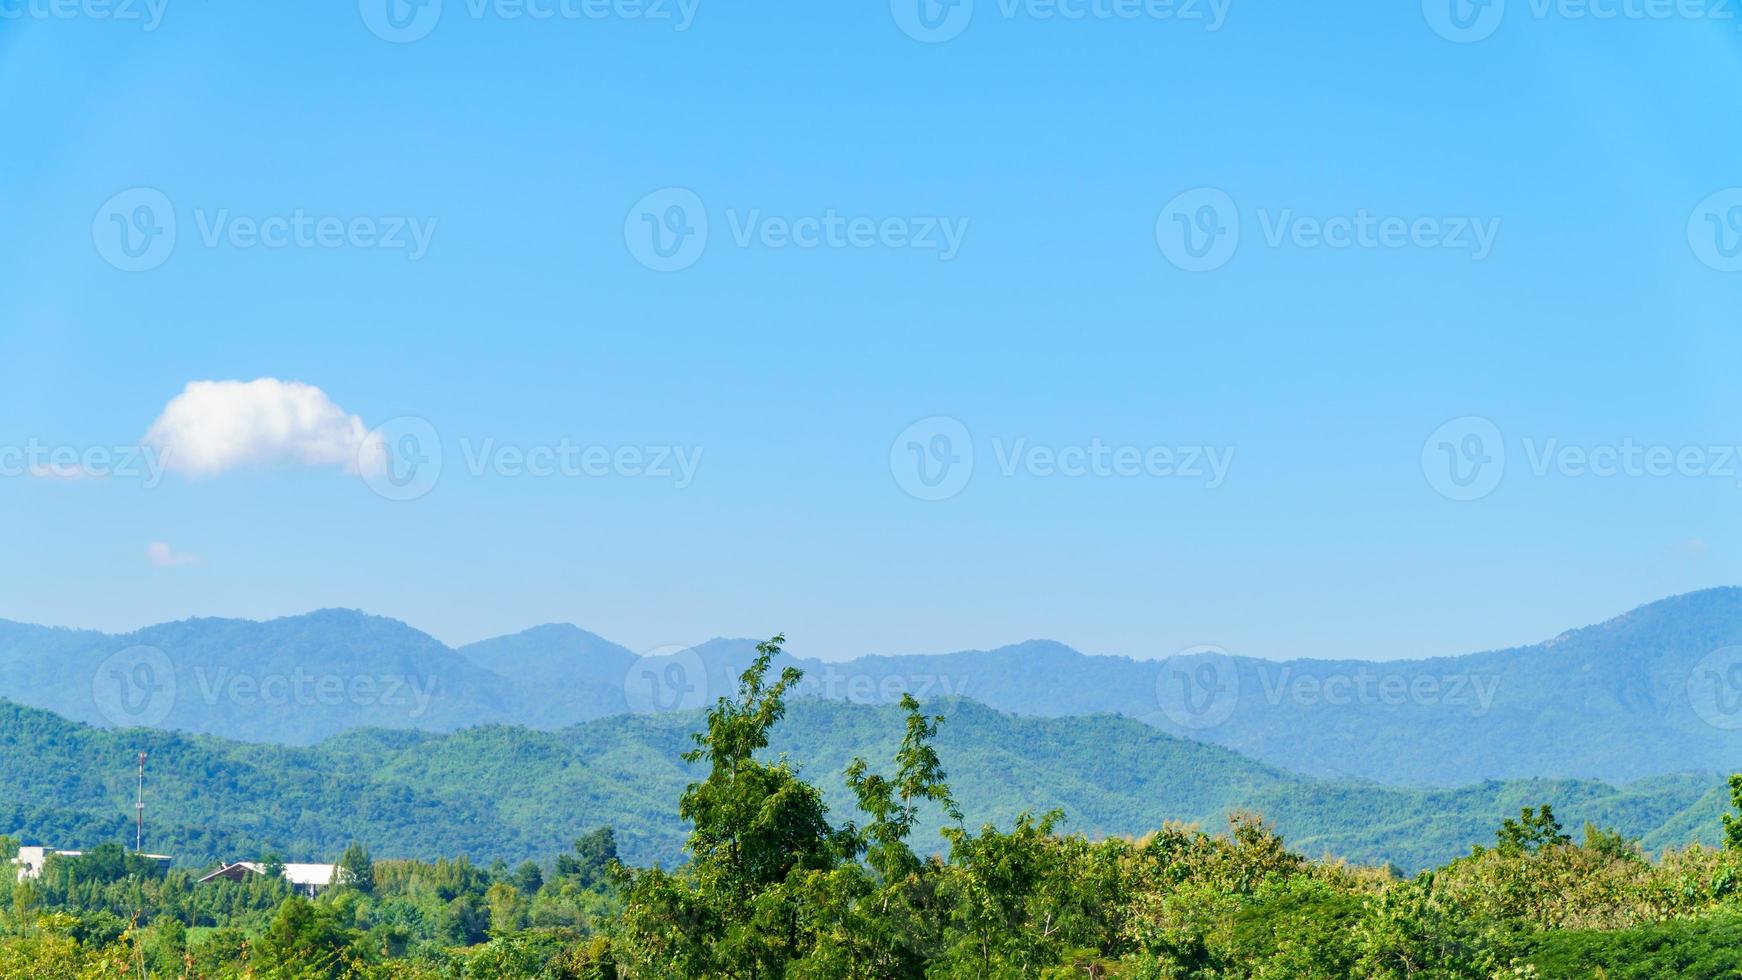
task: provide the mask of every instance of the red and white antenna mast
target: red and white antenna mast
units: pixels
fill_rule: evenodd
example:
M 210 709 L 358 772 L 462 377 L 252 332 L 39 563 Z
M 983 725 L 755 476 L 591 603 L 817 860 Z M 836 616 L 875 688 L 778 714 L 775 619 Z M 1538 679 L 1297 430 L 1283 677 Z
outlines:
M 144 811 L 143 794 L 143 787 L 145 764 L 147 753 L 141 750 L 138 756 L 138 787 L 136 801 L 136 853 L 143 853 L 143 815 Z

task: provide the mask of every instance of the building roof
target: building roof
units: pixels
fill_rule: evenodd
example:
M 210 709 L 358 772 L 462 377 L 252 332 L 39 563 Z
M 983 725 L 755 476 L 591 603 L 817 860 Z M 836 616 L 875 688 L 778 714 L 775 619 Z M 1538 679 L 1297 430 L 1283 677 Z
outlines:
M 286 863 L 283 867 L 283 877 L 292 884 L 302 886 L 326 886 L 332 882 L 335 866 L 331 864 L 297 863 Z M 226 863 L 199 880 L 208 881 L 221 875 L 232 868 L 240 867 L 256 874 L 264 874 L 266 868 L 261 862 L 245 862 Z
M 331 864 L 297 863 L 286 863 L 284 867 L 284 877 L 292 883 L 298 885 L 308 885 L 325 886 L 333 881 L 335 866 Z

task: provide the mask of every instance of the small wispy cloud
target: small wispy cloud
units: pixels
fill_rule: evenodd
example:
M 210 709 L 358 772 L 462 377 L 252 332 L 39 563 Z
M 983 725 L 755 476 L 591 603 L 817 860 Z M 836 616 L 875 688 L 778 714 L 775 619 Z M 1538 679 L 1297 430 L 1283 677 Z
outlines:
M 179 567 L 199 564 L 201 560 L 198 556 L 176 551 L 165 541 L 154 541 L 146 549 L 147 557 L 151 564 L 160 568 Z

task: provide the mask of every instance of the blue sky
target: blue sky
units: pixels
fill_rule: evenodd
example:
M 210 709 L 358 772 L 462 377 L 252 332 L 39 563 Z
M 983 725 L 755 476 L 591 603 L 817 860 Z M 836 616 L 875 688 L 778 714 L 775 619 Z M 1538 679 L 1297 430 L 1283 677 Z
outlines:
M 1742 200 L 1742 37 L 1732 4 L 1662 19 L 1524 2 L 1469 11 L 1479 40 L 1449 40 L 1436 2 L 1354 7 L 1235 1 L 1221 8 L 1101 4 L 1070 20 L 1042 1 L 982 0 L 928 43 L 904 3 L 726 5 L 651 8 L 624 0 L 533 18 L 515 4 L 454 0 L 394 41 L 375 3 L 126 6 L 0 3 L 0 228 L 0 444 L 12 447 L 126 448 L 159 431 L 177 461 L 217 448 L 210 471 L 175 465 L 160 480 L 13 469 L 1 479 L 0 618 L 115 629 L 195 615 L 276 616 L 336 604 L 398 617 L 453 643 L 568 620 L 637 648 L 785 629 L 804 653 L 926 652 L 1051 636 L 1092 652 L 1158 657 L 1203 642 L 1255 656 L 1420 657 L 1537 640 L 1668 594 L 1742 580 L 1739 410 Z M 388 500 L 331 449 L 402 446 L 408 433 L 435 443 L 440 477 L 416 500 Z M 173 402 L 192 382 L 262 379 L 318 388 L 319 433 L 273 429 L 287 384 Z M 484 448 L 604 450 L 605 471 L 530 477 L 499 456 L 471 465 Z M 132 259 L 116 247 L 143 200 L 174 218 L 173 246 Z M 1203 218 L 1240 238 L 1197 272 L 1180 236 Z M 636 234 L 665 222 L 676 201 L 693 250 L 668 261 Z M 1505 464 L 1471 485 L 1434 468 L 1489 459 L 1496 433 Z M 1594 476 L 1565 447 L 1598 458 L 1636 446 L 1633 470 Z M 1079 451 L 1104 453 L 1099 472 L 1065 476 L 1046 460 Z M 643 472 L 680 449 L 697 462 L 688 481 Z M 251 230 L 276 218 L 307 233 L 265 248 Z M 937 450 L 955 461 L 954 482 L 914 482 Z M 1227 462 L 1220 480 L 1190 472 L 1214 451 Z M 1687 462 L 1647 472 L 1649 450 Z

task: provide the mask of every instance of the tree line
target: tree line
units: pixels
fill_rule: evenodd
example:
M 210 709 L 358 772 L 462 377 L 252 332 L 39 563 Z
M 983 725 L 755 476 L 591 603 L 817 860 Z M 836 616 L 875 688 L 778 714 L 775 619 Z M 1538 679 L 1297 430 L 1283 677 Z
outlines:
M 309 901 L 274 876 L 196 886 L 187 872 L 163 870 L 111 846 L 74 859 L 53 859 L 37 881 L 0 881 L 0 977 L 75 978 L 103 976 L 329 978 L 1036 978 L 1631 977 L 1736 975 L 1742 968 L 1742 776 L 1732 777 L 1723 844 L 1645 854 L 1637 841 L 1588 823 L 1576 840 L 1548 805 L 1526 808 L 1465 856 L 1419 875 L 1296 853 L 1259 815 L 1235 812 L 1218 832 L 1172 823 L 1140 838 L 1094 838 L 1059 831 L 1060 812 L 1026 813 L 1005 827 L 965 825 L 935 745 L 941 719 L 904 697 L 905 728 L 893 758 L 879 765 L 857 758 L 844 772 L 855 812 L 837 816 L 797 768 L 765 751 L 801 674 L 794 668 L 771 672 L 784 638 L 761 643 L 734 696 L 715 703 L 686 758 L 700 769 L 676 807 L 689 829 L 681 865 L 626 867 L 609 827 L 590 833 L 548 866 L 373 860 L 361 844 L 346 850 L 331 888 Z M 939 848 L 913 839 L 925 816 L 944 818 Z

